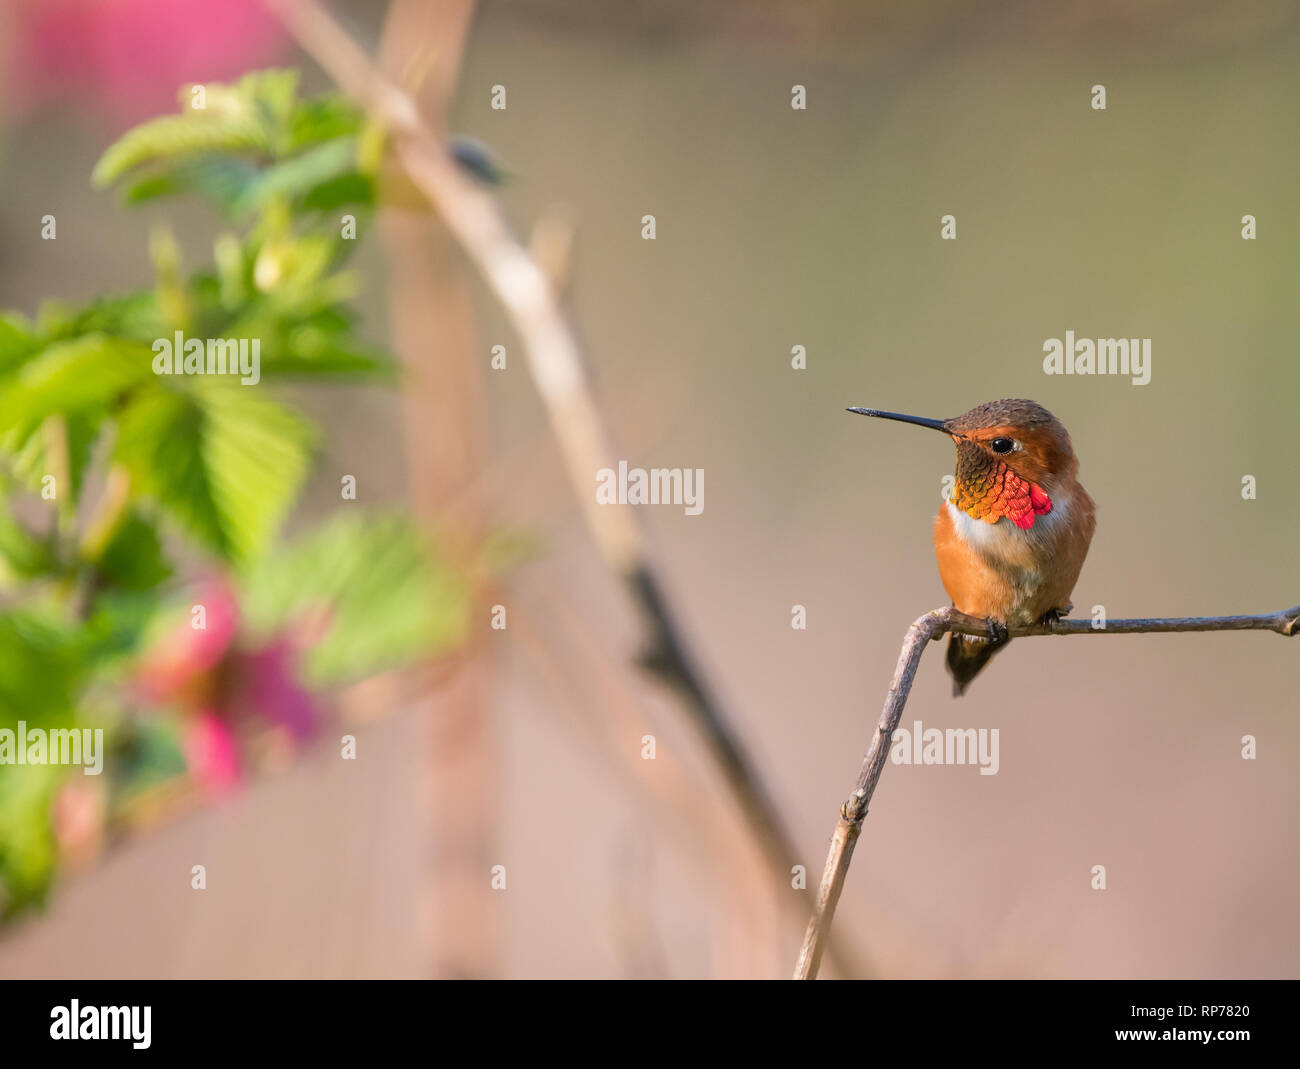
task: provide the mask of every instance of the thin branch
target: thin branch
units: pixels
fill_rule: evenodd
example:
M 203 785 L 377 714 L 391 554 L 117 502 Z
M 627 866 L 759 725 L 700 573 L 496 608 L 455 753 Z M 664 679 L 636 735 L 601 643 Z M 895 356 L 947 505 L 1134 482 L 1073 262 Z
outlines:
M 917 619 L 907 630 L 877 728 L 849 799 L 842 805 L 819 888 L 815 910 L 809 921 L 794 973 L 794 979 L 815 979 L 858 836 L 885 764 L 893 733 L 897 728 L 924 650 L 931 640 L 937 640 L 945 633 L 988 636 L 991 622 L 947 607 L 932 611 Z M 1010 629 L 1011 636 L 1263 630 L 1293 637 L 1300 626 L 1300 605 L 1276 613 L 1238 616 L 1129 619 L 1110 620 L 1098 629 L 1091 620 L 1062 620 Z
M 1058 620 L 1053 622 L 1009 629 L 1011 637 L 1048 635 L 1157 633 L 1265 630 L 1288 636 L 1295 634 L 1300 616 L 1300 605 L 1272 614 L 1206 617 L 1144 618 L 1120 619 L 1106 621 L 1100 625 L 1090 619 Z M 989 621 L 950 610 L 938 610 L 950 612 L 950 623 L 944 630 L 959 634 L 987 636 L 989 632 Z
M 688 652 L 640 527 L 629 509 L 607 507 L 596 501 L 594 478 L 599 470 L 617 467 L 617 455 L 589 384 L 580 348 L 547 276 L 509 230 L 492 196 L 467 179 L 457 168 L 436 131 L 427 127 L 413 101 L 387 78 L 315 0 L 267 0 L 300 44 L 340 87 L 385 123 L 400 162 L 412 181 L 437 209 L 441 218 L 495 294 L 524 345 L 529 370 L 543 402 L 592 537 L 606 565 L 621 578 L 641 613 L 652 642 L 644 663 L 678 688 L 690 717 L 750 825 L 775 876 L 786 883 L 799 856 L 777 808 L 720 703 Z M 834 952 L 846 973 L 861 973 L 838 943 Z

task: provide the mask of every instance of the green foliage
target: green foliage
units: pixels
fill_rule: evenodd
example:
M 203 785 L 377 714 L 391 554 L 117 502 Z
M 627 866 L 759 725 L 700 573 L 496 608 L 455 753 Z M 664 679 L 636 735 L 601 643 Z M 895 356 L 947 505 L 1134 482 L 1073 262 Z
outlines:
M 244 563 L 267 547 L 281 519 L 296 496 L 307 470 L 312 433 L 304 421 L 277 403 L 259 398 L 239 384 L 203 381 L 189 390 L 151 390 L 127 400 L 121 412 L 114 458 L 125 467 L 137 489 L 198 543 L 231 563 Z
M 286 546 L 277 537 L 307 478 L 319 431 L 274 393 L 281 381 L 388 382 L 394 377 L 391 359 L 359 337 L 351 302 L 358 284 L 342 264 L 356 243 L 340 235 L 339 214 L 369 212 L 384 148 L 384 135 L 337 94 L 301 99 L 297 71 L 273 70 L 248 75 L 233 85 L 205 85 L 203 105 L 186 86 L 179 114 L 154 119 L 128 132 L 106 150 L 91 176 L 96 187 L 119 186 L 126 205 L 189 192 L 206 199 L 233 228 L 217 236 L 210 265 L 187 273 L 178 245 L 165 228 L 152 234 L 153 285 L 75 305 L 48 300 L 31 320 L 14 312 L 0 314 L 0 725 L 104 726 L 110 740 L 112 795 L 119 802 L 180 769 L 179 722 L 144 716 L 137 679 L 145 646 L 165 629 L 170 606 L 188 603 L 185 575 L 225 571 L 240 591 L 241 644 L 270 642 L 315 620 L 320 641 L 306 653 L 303 684 L 328 687 L 446 649 L 465 637 L 468 594 L 458 573 L 437 561 L 419 532 L 399 516 L 368 518 L 354 507 Z M 0 917 L 42 900 L 58 858 L 51 807 L 67 769 L 0 764 Z M 154 355 L 179 332 L 187 339 L 245 340 L 260 347 L 260 382 L 245 386 L 238 375 L 157 374 Z
M 172 567 L 165 555 L 156 527 L 133 510 L 121 520 L 96 559 L 96 568 L 109 588 L 129 592 L 147 591 L 157 586 L 172 574 Z
M 29 325 L 17 313 L 0 314 L 0 374 L 23 362 L 38 346 L 38 342 Z
M 372 203 L 374 175 L 362 168 L 363 115 L 337 95 L 303 101 L 296 98 L 297 71 L 275 70 L 250 74 L 233 86 L 184 87 L 179 95 L 181 114 L 154 119 L 128 132 L 103 154 L 91 177 L 98 187 L 126 180 L 125 199 L 132 203 L 185 192 L 199 192 L 219 204 L 232 218 L 246 218 L 275 198 L 284 198 L 296 209 L 327 210 L 345 203 Z M 202 89 L 203 107 L 196 106 L 198 88 Z M 346 201 L 337 194 L 341 184 L 347 191 Z
M 351 682 L 418 657 L 432 655 L 459 644 L 466 635 L 469 596 L 463 578 L 431 558 L 420 534 L 404 516 L 390 515 L 372 518 L 348 509 L 308 535 L 262 559 L 246 579 L 241 600 L 254 630 L 268 635 L 295 625 L 323 626 L 323 637 L 308 651 L 306 681 L 319 687 Z
M 23 719 L 30 725 L 47 723 L 64 714 L 75 705 L 75 697 L 85 680 L 89 667 L 83 654 L 84 637 L 80 629 L 59 607 L 44 599 L 34 599 L 27 605 L 0 613 L 0 715 L 6 723 L 11 719 Z
M 28 727 L 71 726 L 66 718 L 89 671 L 79 630 L 54 607 L 44 602 L 0 613 L 0 727 L 15 731 L 20 720 Z M 57 855 L 50 819 L 50 805 L 61 770 L 48 765 L 0 765 L 0 916 L 7 916 L 25 905 L 42 899 L 49 883 Z
M 25 527 L 13 516 L 7 512 L 0 512 L 0 584 L 10 586 L 23 581 L 37 578 L 54 570 L 57 565 L 53 544 L 50 540 L 40 538 Z
M 58 777 L 53 766 L 29 766 L 18 767 L 0 766 L 0 919 L 7 919 L 23 908 L 43 901 L 55 869 L 57 858 L 57 847 L 50 819 L 50 809 Z

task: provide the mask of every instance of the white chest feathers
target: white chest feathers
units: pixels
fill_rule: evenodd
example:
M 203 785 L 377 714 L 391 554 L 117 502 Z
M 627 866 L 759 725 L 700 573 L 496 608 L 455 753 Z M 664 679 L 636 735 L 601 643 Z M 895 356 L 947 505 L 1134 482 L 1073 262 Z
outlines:
M 1028 580 L 1037 571 L 1039 563 L 1054 556 L 1057 541 L 1067 530 L 1070 522 L 1071 500 L 1069 495 L 1063 493 L 1052 499 L 1052 511 L 1036 517 L 1034 525 L 1025 531 L 1017 527 L 1009 518 L 1003 517 L 996 523 L 989 523 L 982 519 L 973 518 L 950 502 L 945 504 L 957 536 L 990 564 L 1004 570 L 1030 573 L 1023 577 Z

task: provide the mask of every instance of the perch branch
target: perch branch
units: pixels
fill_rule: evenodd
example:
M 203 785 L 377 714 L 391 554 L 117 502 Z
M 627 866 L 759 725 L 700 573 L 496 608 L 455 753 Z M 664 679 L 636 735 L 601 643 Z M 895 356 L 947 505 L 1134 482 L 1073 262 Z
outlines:
M 947 633 L 988 636 L 989 621 L 947 607 L 931 611 L 915 621 L 907 631 L 877 727 L 850 797 L 841 807 L 839 820 L 834 830 L 812 917 L 809 921 L 796 966 L 794 979 L 816 979 L 823 951 L 858 836 L 885 763 L 892 736 L 897 728 L 923 652 L 929 643 Z M 1272 614 L 1208 617 L 1115 619 L 1096 629 L 1091 620 L 1057 620 L 1009 630 L 1012 636 L 1264 630 L 1292 637 L 1300 624 L 1300 604 Z
M 617 467 L 615 450 L 589 384 L 581 350 L 554 293 L 551 280 L 509 230 L 492 196 L 461 174 L 436 131 L 426 123 L 412 99 L 382 75 L 364 52 L 315 0 L 267 0 L 299 43 L 340 87 L 385 124 L 401 164 L 414 184 L 427 198 L 496 296 L 523 343 L 528 367 L 543 402 L 588 527 L 604 562 L 620 577 L 639 610 L 652 641 L 643 663 L 676 687 L 697 730 L 754 833 L 775 876 L 785 883 L 799 857 L 777 808 L 718 699 L 690 655 L 639 526 L 628 509 L 605 507 L 596 501 L 594 478 L 600 469 Z M 838 942 L 833 953 L 845 973 L 861 972 Z

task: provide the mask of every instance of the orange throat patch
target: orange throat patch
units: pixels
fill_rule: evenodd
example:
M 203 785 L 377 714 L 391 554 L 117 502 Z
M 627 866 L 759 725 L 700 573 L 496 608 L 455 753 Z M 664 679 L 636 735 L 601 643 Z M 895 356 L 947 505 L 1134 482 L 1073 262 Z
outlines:
M 969 516 L 994 524 L 1006 516 L 1018 529 L 1027 530 L 1032 528 L 1037 517 L 1052 511 L 1051 499 L 1041 487 L 1020 477 L 1005 464 L 990 456 L 977 446 L 963 442 L 959 446 L 955 488 L 950 501 Z

